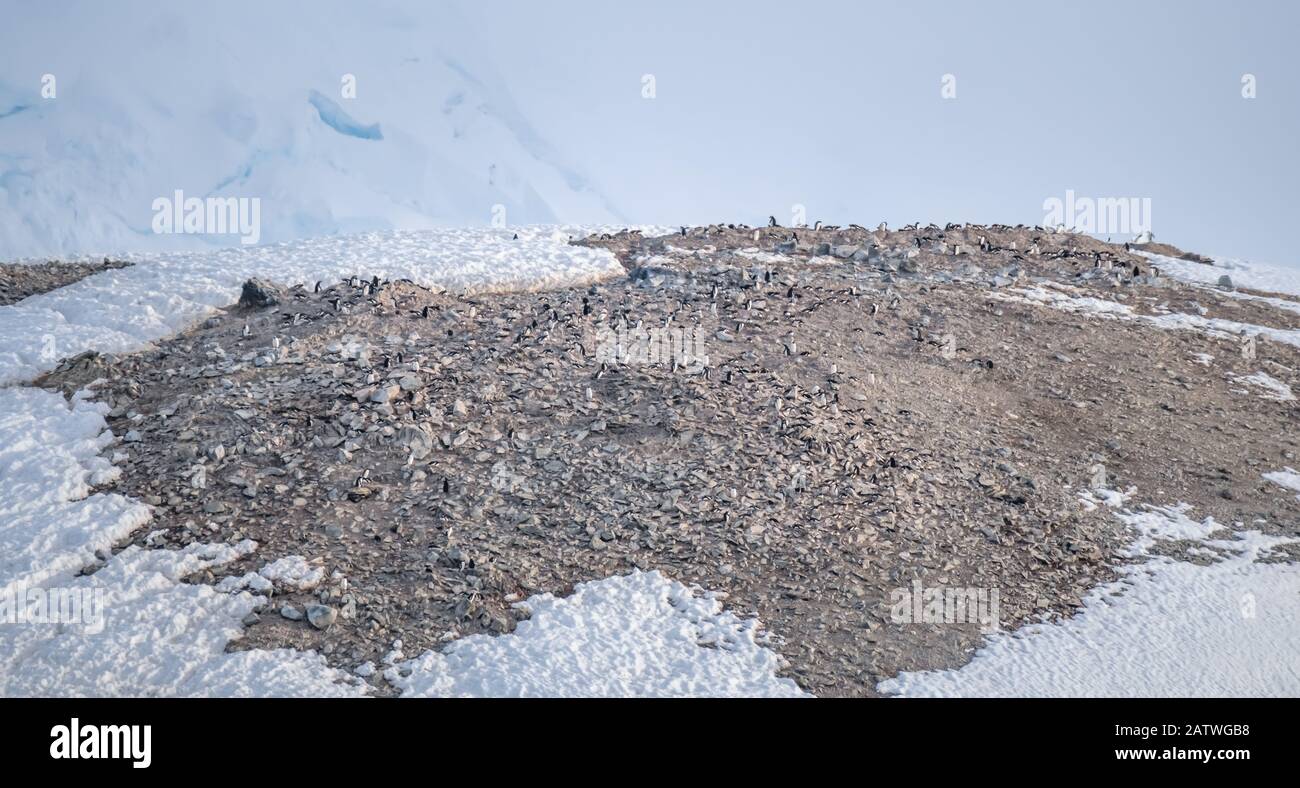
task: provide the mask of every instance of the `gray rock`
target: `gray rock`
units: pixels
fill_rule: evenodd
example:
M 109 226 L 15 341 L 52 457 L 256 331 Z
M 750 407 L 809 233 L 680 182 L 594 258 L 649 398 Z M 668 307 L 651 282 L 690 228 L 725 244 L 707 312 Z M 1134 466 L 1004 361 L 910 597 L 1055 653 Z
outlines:
M 281 607 L 279 612 L 282 617 L 291 621 L 301 621 L 303 618 L 303 612 L 291 605 L 286 604 Z
M 309 605 L 306 612 L 306 616 L 310 624 L 317 629 L 323 630 L 327 629 L 334 624 L 338 617 L 338 612 L 334 607 L 319 604 Z
M 401 390 L 400 386 L 394 385 L 379 387 L 370 397 L 370 401 L 382 404 L 387 403 L 397 398 Z
M 276 305 L 279 301 L 280 292 L 278 288 L 267 281 L 256 278 L 251 278 L 244 283 L 239 302 L 239 307 L 254 308 L 264 308 Z

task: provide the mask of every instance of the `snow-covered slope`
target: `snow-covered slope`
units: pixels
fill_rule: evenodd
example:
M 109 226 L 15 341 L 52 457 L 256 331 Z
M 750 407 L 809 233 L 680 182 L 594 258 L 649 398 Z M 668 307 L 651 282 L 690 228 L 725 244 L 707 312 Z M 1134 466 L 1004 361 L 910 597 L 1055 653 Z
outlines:
M 953 671 L 905 672 L 878 685 L 882 692 L 913 697 L 1182 697 L 1293 696 L 1300 691 L 1300 629 L 1294 625 L 1300 613 L 1300 574 L 1286 562 L 1260 563 L 1260 559 L 1296 540 L 1264 535 L 1257 531 L 1228 531 L 1210 517 L 1200 522 L 1188 517 L 1189 506 L 1173 506 L 1118 513 L 1138 534 L 1131 552 L 1144 561 L 1120 568 L 1120 579 L 1089 591 L 1078 614 L 1060 621 L 1030 624 L 1013 633 L 996 633 L 967 665 Z M 1218 559 L 1204 566 L 1152 553 L 1152 546 L 1167 540 L 1197 540 L 1204 554 Z
M 235 235 L 154 234 L 154 200 L 182 190 L 186 197 L 260 198 L 261 243 L 363 230 L 485 224 L 497 218 L 512 224 L 616 220 L 618 215 L 582 173 L 537 133 L 515 107 L 503 83 L 477 53 L 472 30 L 446 4 L 258 3 L 241 0 L 187 7 L 182 14 L 161 3 L 116 2 L 27 3 L 9 10 L 0 29 L 0 258 L 130 250 L 190 249 L 239 243 Z M 355 77 L 355 98 L 344 97 L 344 75 Z M 44 75 L 53 75 L 53 98 L 42 95 Z
M 1215 258 L 1211 265 L 1142 251 L 1137 252 L 1148 258 L 1165 274 L 1191 283 L 1214 285 L 1225 275 L 1230 278 L 1234 286 L 1279 293 L 1300 296 L 1300 276 L 1295 269 L 1232 258 Z

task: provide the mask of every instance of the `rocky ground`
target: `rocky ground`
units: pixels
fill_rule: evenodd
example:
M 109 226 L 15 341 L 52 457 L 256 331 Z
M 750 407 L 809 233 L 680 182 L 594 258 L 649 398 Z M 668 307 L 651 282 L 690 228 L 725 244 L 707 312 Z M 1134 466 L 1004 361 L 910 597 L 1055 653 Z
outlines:
M 982 637 L 979 625 L 909 625 L 891 619 L 890 593 L 919 579 L 927 586 L 999 589 L 1001 628 L 1072 611 L 1089 588 L 1110 579 L 1128 535 L 1106 509 L 1080 500 L 1089 488 L 1137 489 L 1129 504 L 1187 502 L 1222 521 L 1296 533 L 1300 503 L 1270 488 L 1259 474 L 1296 462 L 1295 400 L 1269 399 L 1241 379 L 1259 372 L 1300 387 L 1300 350 L 1284 343 L 1259 342 L 1253 359 L 1231 331 L 1173 330 L 1139 318 L 1177 313 L 1297 330 L 1300 313 L 1163 278 L 1144 256 L 1087 237 L 1028 228 L 957 226 L 896 230 L 709 227 L 657 239 L 630 232 L 583 241 L 615 252 L 629 276 L 583 290 L 465 297 L 368 277 L 280 289 L 254 283 L 224 314 L 145 353 L 71 358 L 39 383 L 70 392 L 94 381 L 126 456 L 117 489 L 156 507 L 152 530 L 136 541 L 153 546 L 251 537 L 263 547 L 231 571 L 232 583 L 276 557 L 302 555 L 322 579 L 282 593 L 249 625 L 243 646 L 314 648 L 342 667 L 377 661 L 399 640 L 409 655 L 466 633 L 511 631 L 519 599 L 642 567 L 725 594 L 729 609 L 761 618 L 799 685 L 816 694 L 872 695 L 876 681 L 901 671 L 962 665 Z M 1025 288 L 1124 305 L 1139 319 L 1107 319 L 1035 303 Z
M 76 282 L 88 276 L 103 271 L 126 267 L 131 263 L 106 259 L 101 262 L 66 262 L 52 261 L 35 264 L 0 263 L 0 307 L 12 304 L 30 296 L 48 292 Z

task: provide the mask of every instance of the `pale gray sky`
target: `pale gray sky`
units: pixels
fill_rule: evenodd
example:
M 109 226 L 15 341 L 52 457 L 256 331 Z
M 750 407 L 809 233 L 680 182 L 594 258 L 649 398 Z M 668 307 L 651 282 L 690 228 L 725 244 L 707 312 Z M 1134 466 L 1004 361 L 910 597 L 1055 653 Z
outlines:
M 1081 197 L 1150 197 L 1156 238 L 1211 253 L 1300 266 L 1300 254 L 1288 240 L 1300 167 L 1300 61 L 1295 40 L 1300 14 L 1291 2 L 837 2 L 611 2 L 482 0 L 461 6 L 523 111 L 546 137 L 588 171 L 626 216 L 639 222 L 758 221 L 801 202 L 811 220 L 900 224 L 915 220 L 1040 223 L 1043 200 L 1072 190 Z M 941 99 L 941 75 L 956 76 L 957 98 Z M 656 76 L 656 99 L 641 98 L 641 76 Z M 1257 98 L 1242 98 L 1242 75 L 1256 75 Z

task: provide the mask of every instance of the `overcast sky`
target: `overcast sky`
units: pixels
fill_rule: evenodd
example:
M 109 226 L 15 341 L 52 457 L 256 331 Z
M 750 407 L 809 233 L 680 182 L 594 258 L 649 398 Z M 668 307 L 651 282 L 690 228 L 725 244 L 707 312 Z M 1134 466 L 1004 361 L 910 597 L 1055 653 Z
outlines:
M 809 220 L 897 225 L 913 221 L 1043 222 L 1043 201 L 1073 190 L 1078 197 L 1149 197 L 1156 238 L 1213 254 L 1300 265 L 1300 254 L 1287 238 L 1294 218 L 1300 124 L 1300 13 L 1291 2 L 824 2 L 615 2 L 479 0 L 461 5 L 522 109 L 545 136 L 588 171 L 626 216 L 640 222 L 762 221 L 772 213 L 786 221 L 793 203 L 807 206 Z M 944 74 L 955 76 L 956 98 L 941 97 Z M 1255 75 L 1256 98 L 1242 98 L 1244 74 Z M 655 76 L 655 99 L 642 98 L 644 74 Z

